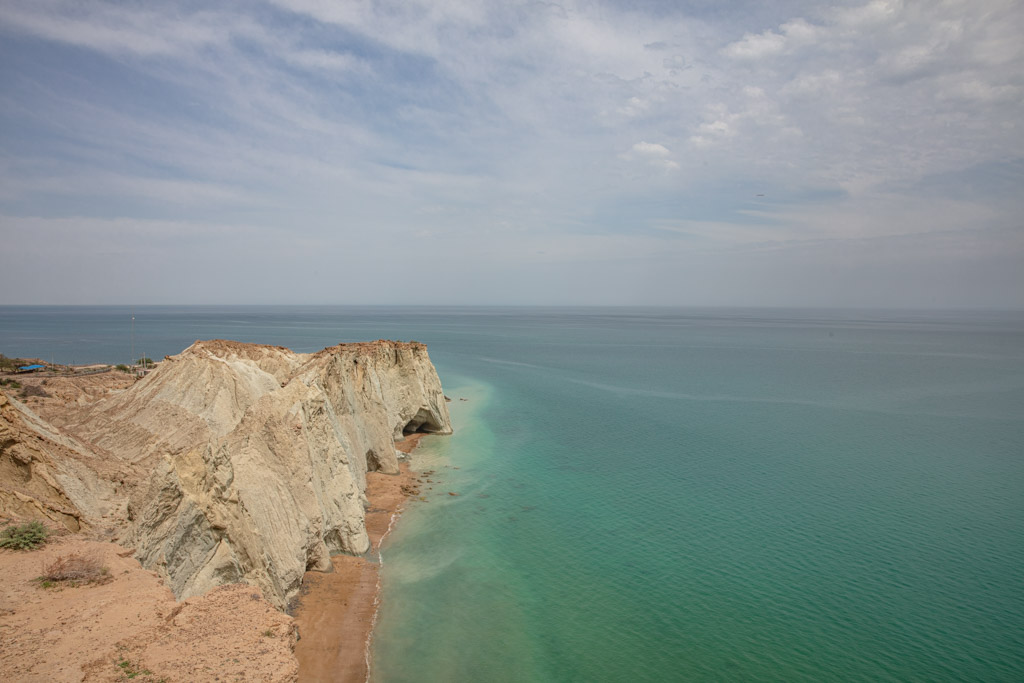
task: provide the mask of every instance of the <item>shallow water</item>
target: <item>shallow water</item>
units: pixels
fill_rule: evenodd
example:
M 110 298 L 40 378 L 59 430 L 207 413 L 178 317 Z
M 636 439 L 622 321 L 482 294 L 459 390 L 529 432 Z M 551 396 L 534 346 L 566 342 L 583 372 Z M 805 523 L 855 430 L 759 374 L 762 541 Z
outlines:
M 341 341 L 386 337 L 426 341 L 447 391 L 457 434 L 426 441 L 417 454 L 418 466 L 438 470 L 428 502 L 411 504 L 384 551 L 384 598 L 374 642 L 374 676 L 377 681 L 864 680 L 1024 681 L 1024 317 L 1020 314 L 726 310 L 237 308 L 136 308 L 136 355 L 175 353 L 196 338 L 227 337 L 313 350 Z M 129 358 L 127 309 L 0 309 L 0 352 L 62 360 L 122 362 Z

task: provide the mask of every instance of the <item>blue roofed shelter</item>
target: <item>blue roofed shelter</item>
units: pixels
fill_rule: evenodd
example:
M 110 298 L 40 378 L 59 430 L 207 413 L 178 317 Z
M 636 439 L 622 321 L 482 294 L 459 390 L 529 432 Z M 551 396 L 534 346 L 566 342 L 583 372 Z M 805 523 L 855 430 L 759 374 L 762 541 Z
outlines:
M 32 365 L 22 366 L 17 368 L 17 372 L 33 372 L 38 370 L 45 369 L 46 366 L 41 364 L 34 364 Z

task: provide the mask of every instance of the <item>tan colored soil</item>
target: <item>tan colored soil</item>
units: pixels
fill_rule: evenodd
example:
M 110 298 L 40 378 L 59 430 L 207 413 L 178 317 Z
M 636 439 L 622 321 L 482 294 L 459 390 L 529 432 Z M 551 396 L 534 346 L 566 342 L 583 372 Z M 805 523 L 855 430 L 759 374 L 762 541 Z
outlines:
M 61 427 L 69 406 L 89 404 L 112 393 L 127 390 L 137 379 L 134 375 L 114 370 L 106 372 L 79 375 L 54 373 L 4 374 L 4 378 L 14 380 L 23 386 L 23 390 L 9 390 L 10 394 L 16 397 L 44 418 Z M 37 387 L 46 395 L 23 395 L 26 387 Z
M 154 573 L 142 569 L 125 549 L 111 543 L 84 540 L 79 536 L 69 535 L 53 539 L 39 550 L 24 552 L 0 550 L 0 681 L 75 681 L 108 682 L 127 680 L 133 672 L 135 681 L 295 681 L 298 666 L 292 652 L 295 637 L 293 619 L 273 608 L 254 588 L 239 584 L 220 587 L 204 595 L 178 603 Z M 75 553 L 96 556 L 109 572 L 108 582 L 74 587 L 42 587 L 36 579 L 54 559 Z
M 370 505 L 365 518 L 372 549 L 363 557 L 340 555 L 332 557 L 333 573 L 308 572 L 305 576 L 303 594 L 293 613 L 301 637 L 294 650 L 299 663 L 299 681 L 303 683 L 363 683 L 368 677 L 368 646 L 378 602 L 379 574 L 378 554 L 381 544 L 398 515 L 407 496 L 418 492 L 417 476 L 406 463 L 402 463 L 400 474 L 388 475 L 372 472 L 367 475 L 367 495 Z M 404 453 L 411 453 L 423 435 L 415 433 L 395 446 Z

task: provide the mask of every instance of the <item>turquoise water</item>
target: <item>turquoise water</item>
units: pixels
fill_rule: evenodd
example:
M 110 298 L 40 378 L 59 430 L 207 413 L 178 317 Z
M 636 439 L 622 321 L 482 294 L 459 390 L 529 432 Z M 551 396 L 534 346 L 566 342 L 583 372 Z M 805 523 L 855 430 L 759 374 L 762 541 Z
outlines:
M 386 337 L 425 341 L 450 397 L 456 435 L 427 441 L 417 454 L 419 466 L 437 470 L 427 501 L 412 503 L 384 549 L 384 597 L 374 644 L 374 680 L 401 681 L 921 680 L 1024 681 L 1024 315 L 1017 313 L 936 313 L 704 310 L 136 308 L 136 355 L 175 353 L 195 338 L 222 336 L 313 350 L 339 341 Z M 0 309 L 0 353 L 67 360 L 121 362 L 129 356 L 126 309 Z

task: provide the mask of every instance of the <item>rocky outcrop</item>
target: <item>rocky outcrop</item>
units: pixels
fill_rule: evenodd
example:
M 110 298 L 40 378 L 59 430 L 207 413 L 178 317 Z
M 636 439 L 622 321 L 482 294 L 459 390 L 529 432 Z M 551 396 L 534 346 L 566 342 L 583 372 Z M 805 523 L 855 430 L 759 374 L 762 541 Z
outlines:
M 364 522 L 366 472 L 398 472 L 395 440 L 410 432 L 451 433 L 451 426 L 439 379 L 423 344 L 386 341 L 341 345 L 312 354 L 295 354 L 285 348 L 217 341 L 197 342 L 177 356 L 166 358 L 157 370 L 124 392 L 71 414 L 74 435 L 120 466 L 121 475 L 108 474 L 108 485 L 123 493 L 127 542 L 143 565 L 162 574 L 178 599 L 200 594 L 217 585 L 242 581 L 258 586 L 280 608 L 296 595 L 306 569 L 328 569 L 331 553 L 364 553 L 369 545 Z M 90 516 L 83 504 L 64 495 L 84 520 Z
M 16 399 L 0 393 L 0 516 L 8 517 L 45 519 L 71 531 L 79 531 L 102 519 L 116 504 L 116 486 L 97 473 L 97 456 L 89 447 L 55 429 Z

